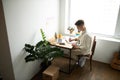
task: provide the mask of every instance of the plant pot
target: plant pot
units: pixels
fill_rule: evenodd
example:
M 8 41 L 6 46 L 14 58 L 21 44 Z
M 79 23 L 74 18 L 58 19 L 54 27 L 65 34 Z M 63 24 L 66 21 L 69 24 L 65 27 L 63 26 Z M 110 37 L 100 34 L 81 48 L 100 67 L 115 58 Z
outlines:
M 42 72 L 51 65 L 51 61 L 47 61 L 49 62 L 42 62 L 40 66 L 41 68 L 41 72 Z

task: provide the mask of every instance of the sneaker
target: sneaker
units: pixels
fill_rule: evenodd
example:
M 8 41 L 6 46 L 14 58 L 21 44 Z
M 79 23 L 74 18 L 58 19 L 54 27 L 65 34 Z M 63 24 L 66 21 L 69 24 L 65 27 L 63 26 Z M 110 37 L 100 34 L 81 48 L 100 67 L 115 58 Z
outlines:
M 79 59 L 79 63 L 78 63 L 80 67 L 83 67 L 84 66 L 86 61 L 86 57 L 82 57 Z

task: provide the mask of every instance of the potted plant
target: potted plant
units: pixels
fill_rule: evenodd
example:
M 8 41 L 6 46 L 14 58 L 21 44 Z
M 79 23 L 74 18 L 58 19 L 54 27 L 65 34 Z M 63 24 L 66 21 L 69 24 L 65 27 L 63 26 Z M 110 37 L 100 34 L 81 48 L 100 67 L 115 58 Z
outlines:
M 69 30 L 70 34 L 72 34 L 74 30 L 74 28 L 69 26 L 67 29 Z
M 42 40 L 38 42 L 35 46 L 30 44 L 25 44 L 25 47 L 24 48 L 28 55 L 25 57 L 25 61 L 28 62 L 36 60 L 42 60 L 41 66 L 44 68 L 46 67 L 46 69 L 49 65 L 51 61 L 52 60 L 56 57 L 62 56 L 63 54 L 63 52 L 60 48 L 53 46 L 50 45 L 49 41 L 46 40 L 46 37 L 42 29 L 40 29 L 41 34 L 42 36 Z

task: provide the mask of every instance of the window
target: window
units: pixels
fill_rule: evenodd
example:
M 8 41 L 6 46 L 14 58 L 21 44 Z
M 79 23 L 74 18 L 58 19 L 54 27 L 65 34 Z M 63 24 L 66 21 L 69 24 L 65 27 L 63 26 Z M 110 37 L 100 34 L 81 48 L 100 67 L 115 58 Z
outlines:
M 66 12 L 65 14 L 66 16 L 65 20 L 69 20 L 65 22 L 67 25 L 65 29 L 69 26 L 75 26 L 74 23 L 79 19 L 83 19 L 85 22 L 85 26 L 87 27 L 87 31 L 91 33 L 96 33 L 100 34 L 109 35 L 113 36 L 114 35 L 116 30 L 115 30 L 118 25 L 117 25 L 120 20 L 118 22 L 118 14 L 120 11 L 119 12 L 120 4 L 120 0 L 66 0 L 67 8 L 66 6 L 66 11 L 70 12 L 68 13 Z M 119 15 L 120 17 L 120 14 Z

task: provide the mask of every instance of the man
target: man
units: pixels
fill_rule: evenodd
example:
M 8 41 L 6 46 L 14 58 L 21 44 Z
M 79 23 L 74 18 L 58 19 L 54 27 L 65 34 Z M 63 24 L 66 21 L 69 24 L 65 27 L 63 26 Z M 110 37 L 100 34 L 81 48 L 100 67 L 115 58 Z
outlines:
M 91 54 L 90 53 L 91 46 L 92 38 L 87 34 L 85 24 L 84 26 L 84 21 L 82 20 L 78 20 L 75 24 L 78 30 L 78 32 L 81 32 L 80 36 L 77 38 L 69 40 L 72 41 L 77 41 L 76 44 L 72 44 L 73 48 L 72 53 L 73 58 L 76 60 L 79 58 L 76 56 L 81 55 Z M 79 61 L 81 63 L 77 63 L 82 67 L 83 67 L 85 63 L 86 59 L 85 57 L 81 57 Z

